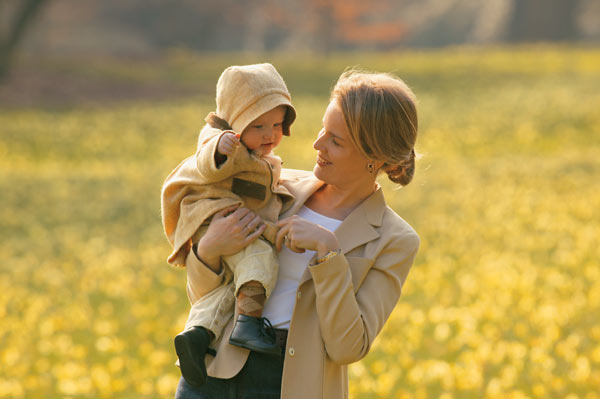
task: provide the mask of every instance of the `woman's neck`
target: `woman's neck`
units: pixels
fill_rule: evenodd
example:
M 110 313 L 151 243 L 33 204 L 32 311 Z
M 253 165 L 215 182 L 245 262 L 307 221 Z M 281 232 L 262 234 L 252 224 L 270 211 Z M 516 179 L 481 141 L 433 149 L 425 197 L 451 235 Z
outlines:
M 373 181 L 372 185 L 363 185 L 361 189 L 354 187 L 350 189 L 344 189 L 325 183 L 304 203 L 307 207 L 323 215 L 340 220 L 344 219 L 363 201 L 375 191 L 378 187 L 377 183 Z

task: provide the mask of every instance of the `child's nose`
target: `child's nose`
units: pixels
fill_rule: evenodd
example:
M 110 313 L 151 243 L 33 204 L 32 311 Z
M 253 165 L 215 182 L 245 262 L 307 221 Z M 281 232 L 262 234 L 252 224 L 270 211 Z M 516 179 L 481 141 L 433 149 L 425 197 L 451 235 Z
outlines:
M 268 138 L 274 137 L 276 133 L 276 127 L 272 127 L 271 129 L 266 129 L 265 137 L 266 136 Z

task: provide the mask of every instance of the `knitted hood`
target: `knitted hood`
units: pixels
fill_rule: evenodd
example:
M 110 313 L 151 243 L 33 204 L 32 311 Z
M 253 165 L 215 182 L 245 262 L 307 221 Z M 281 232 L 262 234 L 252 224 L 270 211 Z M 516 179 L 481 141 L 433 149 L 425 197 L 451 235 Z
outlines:
M 241 66 L 230 66 L 222 73 L 217 83 L 217 93 L 216 98 L 217 108 L 216 113 L 212 113 L 207 116 L 207 121 L 214 115 L 223 120 L 237 133 L 241 133 L 251 122 L 267 112 L 281 105 L 288 106 L 284 122 L 283 135 L 290 135 L 290 126 L 296 118 L 296 112 L 291 103 L 291 96 L 282 78 L 273 65 L 266 63 Z

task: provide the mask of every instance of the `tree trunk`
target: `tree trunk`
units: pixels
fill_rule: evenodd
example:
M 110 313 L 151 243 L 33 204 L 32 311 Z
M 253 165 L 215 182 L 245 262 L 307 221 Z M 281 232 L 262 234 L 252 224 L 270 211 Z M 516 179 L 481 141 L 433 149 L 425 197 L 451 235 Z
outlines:
M 508 40 L 512 42 L 555 41 L 569 41 L 578 39 L 578 33 L 576 19 L 580 0 L 514 0 L 513 5 L 513 12 L 509 25 Z
M 10 69 L 15 52 L 28 27 L 29 27 L 40 10 L 42 5 L 48 2 L 48 0 L 25 0 L 15 14 L 14 23 L 9 28 L 5 38 L 0 38 L 0 81 L 2 81 L 7 75 Z

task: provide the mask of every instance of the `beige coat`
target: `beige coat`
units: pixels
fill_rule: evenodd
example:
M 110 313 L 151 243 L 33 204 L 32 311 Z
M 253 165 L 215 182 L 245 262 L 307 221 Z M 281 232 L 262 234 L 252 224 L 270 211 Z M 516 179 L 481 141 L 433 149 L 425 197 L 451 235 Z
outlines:
M 386 205 L 381 187 L 352 211 L 335 232 L 342 249 L 343 256 L 336 256 L 325 262 L 307 268 L 298 287 L 287 343 L 282 382 L 282 399 L 335 399 L 348 397 L 347 365 L 365 357 L 399 299 L 402 286 L 412 265 L 419 246 L 419 237 L 411 227 Z M 231 378 L 241 370 L 248 356 L 247 350 L 229 344 L 225 338 L 215 343 L 217 358 L 207 357 L 208 374 L 214 377 Z M 281 216 L 294 215 L 304 203 L 323 183 L 317 180 L 311 172 L 284 170 L 280 181 L 296 198 L 295 205 Z M 194 287 L 196 295 L 203 295 L 221 283 L 224 274 L 217 275 L 190 254 L 187 259 L 189 286 Z M 222 336 L 228 337 L 233 324 L 231 319 Z
M 189 157 L 177 166 L 166 179 L 162 187 L 161 207 L 164 230 L 169 242 L 173 247 L 173 251 L 167 260 L 172 265 L 183 265 L 191 247 L 191 240 L 204 222 L 217 212 L 230 206 L 241 204 L 254 211 L 266 221 L 276 222 L 280 213 L 288 209 L 292 204 L 292 198 L 286 188 L 279 184 L 279 178 L 281 167 L 281 160 L 272 154 L 262 157 L 250 153 L 246 147 L 240 144 L 233 155 L 222 164 L 217 166 L 214 159 L 219 138 L 225 132 L 207 124 L 202 130 L 199 136 L 198 150 L 195 156 Z M 272 225 L 262 234 L 271 242 L 276 230 Z

